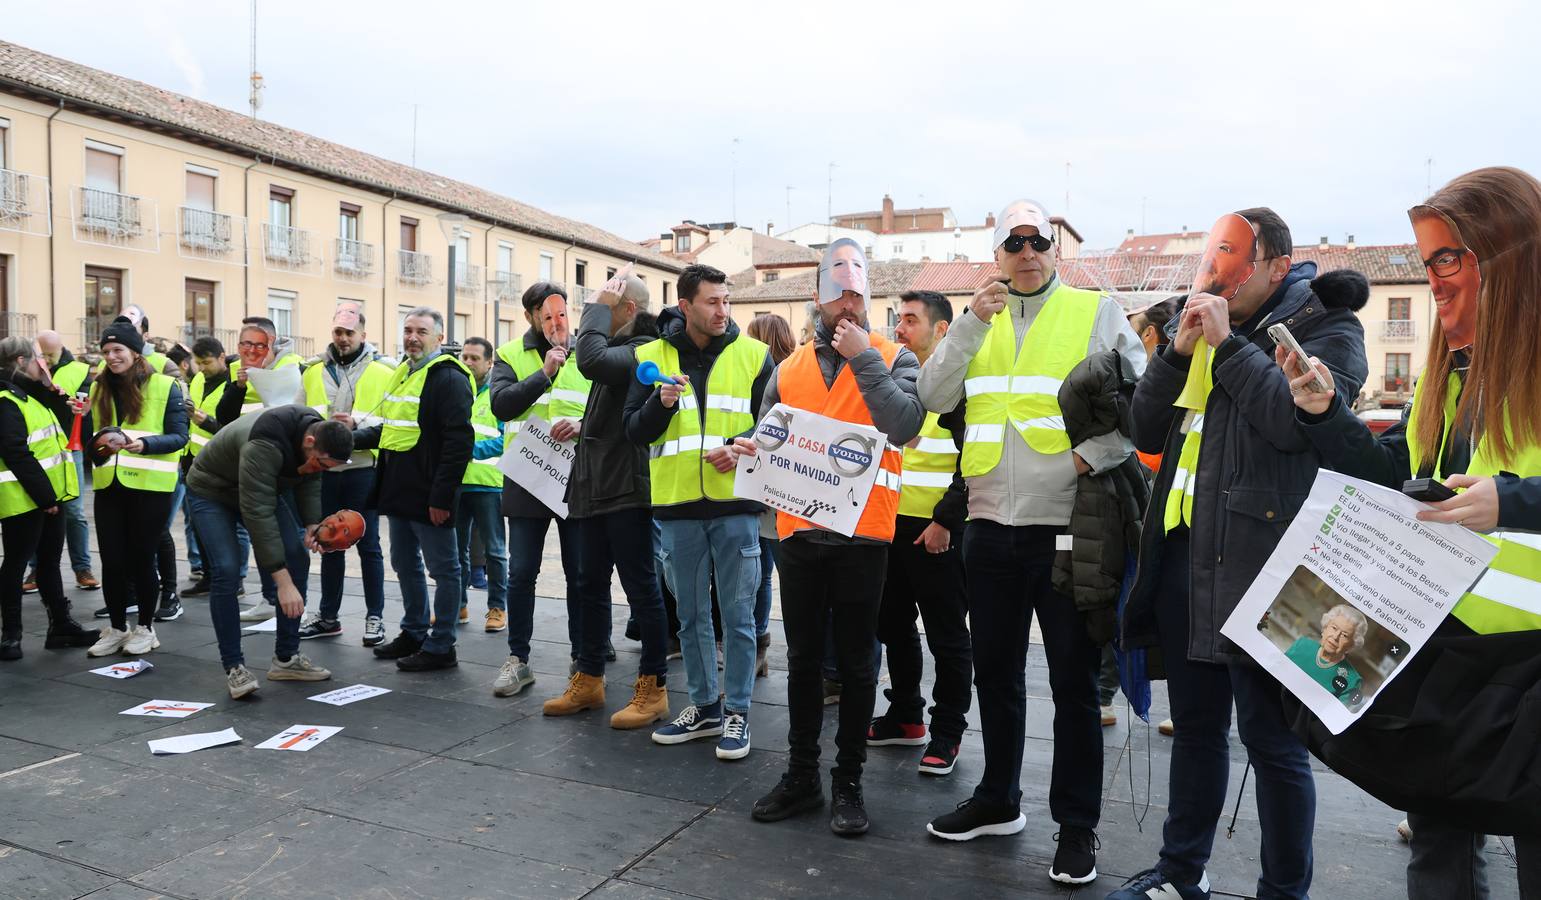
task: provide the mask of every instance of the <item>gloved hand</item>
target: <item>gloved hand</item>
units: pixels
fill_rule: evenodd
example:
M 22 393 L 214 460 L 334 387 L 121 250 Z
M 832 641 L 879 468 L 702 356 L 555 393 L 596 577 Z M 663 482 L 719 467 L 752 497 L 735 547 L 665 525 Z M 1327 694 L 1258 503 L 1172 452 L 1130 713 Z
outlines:
M 1083 613 L 1087 634 L 1095 645 L 1100 647 L 1112 641 L 1117 632 L 1117 613 L 1115 607 L 1110 606 L 1103 608 L 1087 611 Z

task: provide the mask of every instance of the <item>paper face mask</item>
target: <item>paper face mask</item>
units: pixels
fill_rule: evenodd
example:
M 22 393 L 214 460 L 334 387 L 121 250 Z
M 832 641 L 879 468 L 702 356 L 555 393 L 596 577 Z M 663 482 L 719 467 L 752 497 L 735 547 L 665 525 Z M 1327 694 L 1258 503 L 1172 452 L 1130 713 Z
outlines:
M 1229 300 L 1234 298 L 1239 290 L 1252 276 L 1256 269 L 1256 232 L 1251 222 L 1234 212 L 1219 217 L 1211 230 L 1193 281 L 1193 293 L 1209 293 Z
M 1451 349 L 1463 349 L 1470 346 L 1475 336 L 1480 288 L 1480 271 L 1475 254 L 1466 246 L 1456 223 L 1443 212 L 1432 206 L 1420 205 L 1409 210 L 1420 258 L 1425 266 L 1441 327 Z
M 827 247 L 819 266 L 818 283 L 818 298 L 820 303 L 828 303 L 839 299 L 847 290 L 860 294 L 865 302 L 869 299 L 867 261 L 860 246 L 851 238 L 840 238 Z
M 365 524 L 363 518 L 358 512 L 351 510 L 341 510 L 322 520 L 317 529 L 316 539 L 326 553 L 351 548 L 365 534 Z

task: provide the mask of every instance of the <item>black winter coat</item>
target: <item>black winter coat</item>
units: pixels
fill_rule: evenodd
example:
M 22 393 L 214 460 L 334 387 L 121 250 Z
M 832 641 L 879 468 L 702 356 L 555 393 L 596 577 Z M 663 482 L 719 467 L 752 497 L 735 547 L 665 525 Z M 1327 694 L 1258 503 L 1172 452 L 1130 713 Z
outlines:
M 581 518 L 651 505 L 648 450 L 627 440 L 624 424 L 624 406 L 630 386 L 636 382 L 636 348 L 655 339 L 659 335 L 654 315 L 640 310 L 624 335 L 609 336 L 611 308 L 598 302 L 585 305 L 576 343 L 579 370 L 592 384 L 586 406 L 566 497 L 570 518 Z
M 1173 406 L 1186 381 L 1189 361 L 1169 345 L 1153 356 L 1135 391 L 1132 409 L 1133 437 L 1138 451 L 1164 454 L 1144 519 L 1136 579 L 1121 624 L 1125 648 L 1149 648 L 1148 662 L 1153 678 L 1162 673 L 1154 609 L 1163 564 L 1190 566 L 1188 659 L 1212 663 L 1246 662 L 1249 657 L 1219 632 L 1221 627 L 1261 569 L 1309 493 L 1322 459 L 1295 416 L 1287 378 L 1274 361 L 1273 344 L 1265 329 L 1276 321 L 1285 323 L 1306 352 L 1328 366 L 1342 395 L 1356 397 L 1368 374 L 1362 326 L 1354 312 L 1368 300 L 1368 281 L 1359 273 L 1341 269 L 1317 278 L 1314 262 L 1296 263 L 1266 308 L 1270 311 L 1246 334 L 1235 332 L 1214 351 L 1214 386 L 1206 407 L 1190 538 L 1190 559 L 1167 559 L 1163 513 L 1181 453 L 1183 411 Z M 1167 324 L 1168 335 L 1175 335 L 1181 311 Z
M 419 405 L 420 436 L 415 446 L 405 451 L 380 450 L 370 508 L 377 508 L 381 514 L 428 522 L 430 507 L 454 511 L 466 466 L 470 463 L 475 436 L 471 423 L 472 395 L 470 381 L 461 367 L 447 362 L 433 366 L 427 375 Z M 383 424 L 355 431 L 355 449 L 377 449 L 383 428 Z M 454 514 L 440 527 L 455 528 Z

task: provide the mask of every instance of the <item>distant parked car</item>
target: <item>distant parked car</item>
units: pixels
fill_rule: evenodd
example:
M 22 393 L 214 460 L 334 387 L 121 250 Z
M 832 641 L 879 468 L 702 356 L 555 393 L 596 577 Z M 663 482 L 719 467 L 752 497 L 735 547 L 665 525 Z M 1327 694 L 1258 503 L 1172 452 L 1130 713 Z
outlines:
M 1398 407 L 1366 410 L 1358 414 L 1372 433 L 1379 435 L 1400 421 L 1402 417 L 1402 409 Z

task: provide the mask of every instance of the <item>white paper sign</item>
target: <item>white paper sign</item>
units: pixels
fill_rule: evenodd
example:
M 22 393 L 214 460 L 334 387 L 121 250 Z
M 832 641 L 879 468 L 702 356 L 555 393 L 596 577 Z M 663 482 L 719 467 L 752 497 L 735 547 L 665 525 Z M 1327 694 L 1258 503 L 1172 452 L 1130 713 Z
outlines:
M 243 369 L 247 372 L 248 385 L 260 399 L 264 407 L 271 408 L 299 403 L 303 403 L 302 374 L 299 366 L 287 366 L 279 369 Z
M 390 689 L 377 687 L 361 684 L 357 684 L 313 696 L 308 699 L 336 706 L 343 706 L 362 700 L 389 693 Z
M 523 488 L 562 518 L 567 518 L 568 508 L 564 498 L 575 454 L 576 440 L 558 441 L 551 437 L 549 423 L 537 416 L 532 415 L 523 422 L 511 441 L 506 442 L 505 451 L 499 462 L 499 469 L 513 482 Z
M 1380 690 L 1401 671 L 1496 555 L 1497 547 L 1460 526 L 1418 522 L 1415 515 L 1428 506 L 1396 491 L 1322 469 L 1307 500 L 1263 568 L 1221 630 L 1288 688 L 1334 735 L 1342 732 L 1368 710 Z
M 886 437 L 874 428 L 837 420 L 778 403 L 756 427 L 754 438 L 759 450 L 755 455 L 738 457 L 733 494 L 790 513 L 845 536 L 852 536 L 879 474 L 881 457 L 887 445 Z
M 235 743 L 239 743 L 242 739 L 232 727 L 219 732 L 183 735 L 148 741 L 148 746 L 153 754 L 160 755 L 188 753 L 203 749 Z
M 145 716 L 178 719 L 185 718 L 216 704 L 186 701 L 158 700 L 149 700 L 135 707 L 121 711 L 120 715 Z
M 247 633 L 256 633 L 271 632 L 276 633 L 277 627 L 277 615 L 261 622 L 250 625 L 244 626 L 242 630 Z
M 115 679 L 127 679 L 153 668 L 153 664 L 143 659 L 134 659 L 91 670 L 91 673 Z
M 282 750 L 302 752 L 307 751 L 341 731 L 343 727 L 331 726 L 301 725 L 297 724 L 291 726 L 278 734 L 257 745 L 257 749 Z

